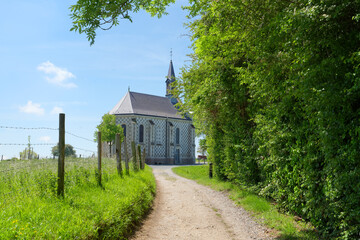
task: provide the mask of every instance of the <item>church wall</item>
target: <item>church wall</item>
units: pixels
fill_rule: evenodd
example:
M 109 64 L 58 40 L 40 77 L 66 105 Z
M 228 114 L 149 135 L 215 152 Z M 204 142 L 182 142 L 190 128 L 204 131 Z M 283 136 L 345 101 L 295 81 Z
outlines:
M 126 134 L 128 145 L 128 153 L 131 157 L 131 141 L 135 141 L 136 145 L 140 144 L 141 148 L 146 150 L 146 162 L 149 164 L 191 164 L 195 163 L 195 137 L 193 128 L 191 126 L 191 121 L 176 119 L 168 119 L 159 117 L 155 117 L 134 115 L 116 115 L 116 121 L 118 125 L 126 124 Z M 144 125 L 144 142 L 139 144 L 139 131 L 140 125 Z M 176 128 L 179 128 L 180 132 L 180 144 L 176 144 Z M 180 153 L 180 161 L 175 162 L 177 148 Z M 124 149 L 122 146 L 122 154 L 124 154 Z M 168 137 L 168 141 L 166 141 L 166 134 Z

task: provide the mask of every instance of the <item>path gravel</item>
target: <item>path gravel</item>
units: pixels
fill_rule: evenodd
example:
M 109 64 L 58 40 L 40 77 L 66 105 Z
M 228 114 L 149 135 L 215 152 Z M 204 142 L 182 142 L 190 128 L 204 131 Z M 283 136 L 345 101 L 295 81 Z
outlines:
M 202 240 L 218 240 L 237 239 L 241 240 L 256 239 L 272 239 L 269 233 L 270 231 L 252 220 L 251 216 L 244 210 L 238 207 L 223 193 L 219 192 L 198 184 L 194 181 L 183 178 L 175 174 L 171 170 L 172 166 L 152 166 L 157 184 L 157 193 L 152 211 L 146 219 L 140 229 L 132 239 L 139 240 Z

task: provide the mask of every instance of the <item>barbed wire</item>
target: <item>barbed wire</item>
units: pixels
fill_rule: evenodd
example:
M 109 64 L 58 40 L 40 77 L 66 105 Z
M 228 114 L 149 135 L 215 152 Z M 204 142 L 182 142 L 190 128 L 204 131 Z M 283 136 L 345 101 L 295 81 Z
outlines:
M 59 129 L 59 128 L 41 127 L 24 127 L 6 126 L 0 126 L 0 128 L 5 129 L 9 129 L 26 130 L 49 130 L 58 131 Z M 65 133 L 81 139 L 95 143 L 93 139 L 86 138 L 75 134 L 68 131 L 65 131 Z
M 30 143 L 25 144 L 24 142 L 23 144 L 17 143 L 0 143 L 0 145 L 14 145 L 21 146 L 25 146 L 29 145 L 29 144 Z M 33 146 L 49 145 L 57 145 L 57 143 L 34 143 L 36 144 L 32 143 L 30 145 Z
M 90 150 L 77 147 L 72 147 L 75 149 L 84 151 L 88 152 L 92 152 L 93 153 L 97 152 L 97 150 Z
M 73 136 L 84 140 L 89 141 L 93 143 L 95 143 L 94 140 L 93 140 L 83 137 L 77 135 L 69 132 L 67 131 L 65 131 L 65 133 Z
M 21 127 L 5 126 L 0 126 L 0 128 L 7 129 L 11 129 L 26 130 L 54 130 L 58 131 L 60 129 L 56 128 L 42 127 L 31 127 L 33 128 L 25 127 Z

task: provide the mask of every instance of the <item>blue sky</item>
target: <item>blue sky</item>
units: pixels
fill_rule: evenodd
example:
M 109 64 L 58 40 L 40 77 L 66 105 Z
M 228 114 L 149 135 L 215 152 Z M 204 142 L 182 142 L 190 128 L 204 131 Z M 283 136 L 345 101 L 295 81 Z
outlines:
M 183 24 L 187 22 L 186 13 L 180 7 L 187 2 L 181 0 L 168 8 L 169 15 L 164 16 L 160 19 L 151 17 L 144 11 L 133 15 L 133 23 L 126 20 L 121 21 L 119 25 L 109 31 L 98 31 L 95 44 L 91 46 L 84 35 L 69 31 L 71 24 L 69 7 L 76 1 L 50 0 L 19 0 L 15 1 L 0 1 L 2 12 L 0 16 L 0 78 L 1 84 L 0 97 L 0 157 L 9 158 L 17 156 L 26 146 L 10 146 L 1 144 L 14 143 L 26 143 L 29 135 L 32 143 L 55 143 L 59 140 L 57 131 L 47 130 L 27 130 L 7 129 L 2 127 L 21 127 L 30 128 L 39 127 L 58 128 L 58 112 L 66 113 L 66 131 L 92 140 L 96 125 L 100 124 L 101 116 L 113 108 L 130 87 L 131 91 L 146 93 L 161 96 L 165 96 L 165 77 L 168 70 L 170 58 L 170 48 L 173 52 L 173 61 L 176 74 L 180 74 L 180 68 L 189 63 L 190 41 L 185 35 L 189 33 Z M 96 151 L 96 144 L 70 135 L 66 135 L 66 142 L 77 148 Z M 52 146 L 34 146 L 34 150 L 43 157 L 50 156 Z M 77 149 L 77 154 L 88 155 L 92 153 Z

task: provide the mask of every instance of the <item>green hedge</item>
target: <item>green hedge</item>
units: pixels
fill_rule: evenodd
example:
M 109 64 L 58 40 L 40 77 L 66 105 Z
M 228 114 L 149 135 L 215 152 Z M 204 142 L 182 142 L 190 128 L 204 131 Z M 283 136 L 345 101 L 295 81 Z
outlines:
M 199 17 L 188 26 L 192 32 L 194 52 L 192 64 L 183 70 L 182 79 L 177 85 L 179 95 L 184 97 L 183 109 L 192 113 L 198 130 L 207 136 L 209 159 L 215 163 L 215 171 L 218 177 L 246 185 L 255 191 L 276 201 L 279 207 L 295 213 L 312 222 L 325 238 L 353 239 L 360 237 L 360 67 L 360 1 L 348 0 L 312 1 L 303 0 L 293 1 L 230 0 L 198 3 L 190 7 L 190 15 Z

